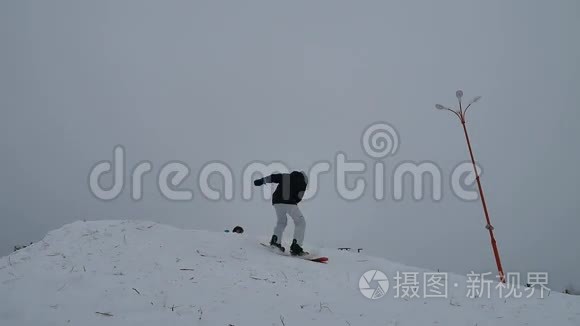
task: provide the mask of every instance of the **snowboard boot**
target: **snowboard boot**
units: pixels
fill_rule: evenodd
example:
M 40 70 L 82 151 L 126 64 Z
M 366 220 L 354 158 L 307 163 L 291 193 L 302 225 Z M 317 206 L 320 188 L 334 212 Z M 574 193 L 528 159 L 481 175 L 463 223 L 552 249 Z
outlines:
M 278 239 L 276 235 L 273 235 L 270 242 L 270 246 L 278 248 L 281 252 L 285 252 L 285 248 L 279 243 L 278 244 Z
M 291 245 L 290 250 L 291 255 L 296 256 L 303 256 L 308 255 L 308 252 L 305 252 L 301 246 L 299 245 L 298 244 L 296 239 L 294 239 Z

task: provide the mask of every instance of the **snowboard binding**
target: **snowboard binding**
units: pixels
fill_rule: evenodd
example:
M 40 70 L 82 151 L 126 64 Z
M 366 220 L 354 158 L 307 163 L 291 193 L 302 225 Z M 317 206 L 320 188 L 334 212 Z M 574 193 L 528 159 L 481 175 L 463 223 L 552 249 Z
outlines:
M 278 239 L 276 235 L 272 235 L 271 241 L 270 242 L 270 246 L 278 249 L 282 252 L 285 252 L 285 248 L 279 243 L 278 244 Z
M 298 244 L 296 239 L 293 239 L 293 241 L 290 247 L 290 251 L 291 255 L 296 256 L 304 256 L 309 254 L 309 253 L 304 251 L 302 247 L 299 245 Z

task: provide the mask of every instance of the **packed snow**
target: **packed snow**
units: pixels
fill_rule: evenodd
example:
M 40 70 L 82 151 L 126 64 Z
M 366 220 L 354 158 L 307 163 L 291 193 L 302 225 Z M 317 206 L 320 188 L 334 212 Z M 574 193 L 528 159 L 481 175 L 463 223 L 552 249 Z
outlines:
M 274 254 L 259 244 L 260 240 L 243 234 L 185 230 L 149 222 L 127 221 L 82 222 L 78 221 L 51 232 L 41 241 L 0 259 L 0 324 L 10 326 L 73 325 L 133 325 L 148 326 L 171 325 L 281 325 L 290 326 L 313 325 L 527 325 L 580 325 L 580 297 L 546 291 L 541 299 L 539 289 L 529 298 L 504 298 L 497 296 L 469 298 L 466 276 L 449 275 L 447 297 L 425 298 L 422 287 L 417 298 L 396 294 L 394 278 L 397 272 L 419 273 L 419 281 L 426 271 L 353 252 L 321 249 L 316 252 L 330 258 L 328 265 Z M 366 298 L 359 289 L 359 280 L 368 270 L 380 270 L 390 279 L 390 286 L 383 297 L 374 300 Z M 369 287 L 377 287 L 378 282 L 370 282 Z

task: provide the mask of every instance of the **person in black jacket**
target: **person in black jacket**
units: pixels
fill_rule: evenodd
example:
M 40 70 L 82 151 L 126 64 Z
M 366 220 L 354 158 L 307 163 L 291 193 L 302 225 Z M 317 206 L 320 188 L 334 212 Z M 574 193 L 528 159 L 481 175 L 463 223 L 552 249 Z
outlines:
M 266 183 L 277 183 L 278 185 L 272 197 L 272 201 L 277 217 L 277 223 L 274 229 L 274 233 L 271 238 L 270 245 L 279 249 L 284 253 L 285 249 L 281 244 L 282 235 L 287 224 L 287 214 L 293 219 L 295 226 L 293 241 L 290 247 L 290 251 L 292 255 L 303 255 L 307 254 L 302 248 L 306 224 L 303 215 L 297 205 L 302 200 L 308 181 L 307 174 L 303 171 L 294 171 L 289 174 L 273 174 L 264 178 L 261 178 L 254 181 L 254 186 L 260 186 Z

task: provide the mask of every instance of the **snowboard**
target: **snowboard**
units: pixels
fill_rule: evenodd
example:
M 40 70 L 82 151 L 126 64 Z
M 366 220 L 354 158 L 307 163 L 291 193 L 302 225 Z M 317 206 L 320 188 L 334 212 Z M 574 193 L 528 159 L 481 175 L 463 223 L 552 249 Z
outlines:
M 319 263 L 327 263 L 329 259 L 328 258 L 328 257 L 321 256 L 317 256 L 312 254 L 309 254 L 301 256 L 294 256 L 292 255 L 288 252 L 283 252 L 276 248 L 271 247 L 269 244 L 264 243 L 260 242 L 261 245 L 269 249 L 270 251 L 280 255 L 285 256 L 301 259 Z

